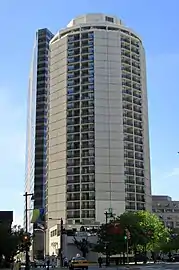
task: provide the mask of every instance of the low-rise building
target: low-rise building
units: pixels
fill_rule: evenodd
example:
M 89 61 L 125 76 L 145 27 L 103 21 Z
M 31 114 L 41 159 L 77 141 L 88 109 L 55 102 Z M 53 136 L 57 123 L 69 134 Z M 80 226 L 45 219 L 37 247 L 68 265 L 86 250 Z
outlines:
M 162 195 L 153 195 L 152 198 L 152 212 L 159 216 L 164 223 L 166 227 L 173 228 L 179 228 L 179 201 L 173 201 L 171 197 L 170 196 Z
M 73 228 L 69 229 L 69 228 L 65 230 L 65 234 L 62 235 L 62 256 L 67 258 L 70 259 L 75 256 L 78 253 L 82 255 L 84 255 L 82 253 L 77 247 L 75 243 L 75 240 L 80 241 L 78 242 L 85 240 L 89 243 L 89 251 L 86 256 L 89 261 L 97 261 L 98 255 L 98 254 L 92 251 L 92 246 L 97 243 L 97 236 L 96 232 L 97 228 L 92 227 L 92 228 L 85 227 L 83 226 L 79 226 L 79 228 Z M 53 255 L 58 257 L 60 253 L 61 244 L 60 235 L 60 224 L 58 224 L 50 228 L 49 233 L 49 256 L 53 256 Z
M 10 231 L 11 229 L 11 228 L 13 220 L 13 211 L 0 211 L 0 224 L 3 224 L 9 228 Z

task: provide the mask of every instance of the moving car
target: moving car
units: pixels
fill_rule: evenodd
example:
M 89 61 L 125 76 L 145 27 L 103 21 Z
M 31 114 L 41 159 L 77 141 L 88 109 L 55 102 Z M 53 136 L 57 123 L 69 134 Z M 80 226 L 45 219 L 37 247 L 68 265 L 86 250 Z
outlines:
M 83 257 L 73 257 L 69 262 L 69 268 L 70 270 L 79 269 L 79 268 L 82 269 L 88 270 L 89 262 Z

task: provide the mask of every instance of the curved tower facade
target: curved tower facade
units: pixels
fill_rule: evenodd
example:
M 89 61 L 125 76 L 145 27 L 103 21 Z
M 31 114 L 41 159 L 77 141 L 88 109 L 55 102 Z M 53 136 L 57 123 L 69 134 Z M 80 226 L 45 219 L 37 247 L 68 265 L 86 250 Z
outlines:
M 89 14 L 73 19 L 66 28 L 56 34 L 50 43 L 50 77 L 48 123 L 47 209 L 49 227 L 57 223 L 52 219 L 63 218 L 68 226 L 80 224 L 94 224 L 104 222 L 105 218 L 104 214 L 106 210 L 113 211 L 117 216 L 126 211 L 131 211 L 145 209 L 151 210 L 151 192 L 148 114 L 145 55 L 143 45 L 139 36 L 124 25 L 118 18 L 101 14 Z

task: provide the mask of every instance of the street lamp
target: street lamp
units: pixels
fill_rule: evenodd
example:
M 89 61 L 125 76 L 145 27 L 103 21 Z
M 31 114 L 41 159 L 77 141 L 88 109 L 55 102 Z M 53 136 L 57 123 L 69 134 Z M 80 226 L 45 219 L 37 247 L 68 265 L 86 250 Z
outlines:
M 63 219 L 61 218 L 57 219 L 49 218 L 49 220 L 56 220 L 60 221 L 60 266 L 63 267 L 63 234 L 64 230 L 63 225 Z
M 25 233 L 28 234 L 28 210 L 29 212 L 28 205 L 28 197 L 31 196 L 32 201 L 34 197 L 33 198 L 34 194 L 32 193 L 25 192 L 25 194 L 23 195 L 25 198 Z M 25 262 L 25 270 L 29 270 L 30 266 L 29 268 L 29 247 L 26 243 L 25 248 L 25 256 L 26 254 L 25 259 L 26 257 Z

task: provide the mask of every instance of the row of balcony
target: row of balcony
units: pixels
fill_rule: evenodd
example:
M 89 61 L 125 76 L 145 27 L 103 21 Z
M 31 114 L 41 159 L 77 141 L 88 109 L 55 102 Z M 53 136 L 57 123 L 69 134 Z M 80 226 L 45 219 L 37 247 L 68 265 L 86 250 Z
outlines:
M 86 85 L 82 85 L 80 89 L 80 86 L 68 87 L 67 92 L 68 95 L 73 95 L 81 93 L 79 92 L 83 93 L 88 92 L 93 92 L 94 90 L 94 86 L 93 84 L 90 84 Z
M 125 175 L 128 175 L 135 176 L 133 175 L 137 176 L 144 177 L 144 171 L 143 171 L 140 169 L 135 169 L 130 167 L 126 167 L 125 170 Z
M 84 33 L 81 33 L 81 35 L 79 34 L 69 35 L 68 38 L 68 42 L 73 42 L 79 40 L 89 39 L 93 39 L 94 37 L 94 33 L 92 32 L 88 32 Z
M 124 153 L 124 158 L 132 159 L 136 158 L 134 159 L 143 161 L 143 154 L 142 154 L 138 152 L 133 153 L 135 152 L 132 150 L 133 151 L 129 150 L 125 150 Z
M 82 124 L 84 125 L 69 126 L 67 126 L 67 133 L 74 133 L 83 132 L 87 132 L 94 131 L 94 124 Z
M 80 216 L 80 211 L 76 211 L 72 212 L 67 211 L 67 219 L 73 219 L 77 218 L 75 219 L 82 218 L 86 218 L 84 219 L 88 218 L 91 219 L 93 218 L 94 220 L 95 216 L 95 212 L 94 215 L 92 212 L 92 215 L 89 211 L 89 214 L 86 210 L 84 214 L 82 210 L 82 214 Z
M 140 63 L 140 59 L 139 55 L 136 54 L 126 49 L 121 49 L 121 57 L 126 57 L 126 58 L 134 60 L 138 62 L 139 63 Z
M 90 140 L 92 141 L 88 141 L 80 142 L 82 141 L 78 142 L 68 142 L 67 145 L 67 150 L 71 150 L 75 149 L 73 150 L 80 149 L 85 149 L 94 148 L 95 144 L 94 145 L 94 140 Z
M 80 192 L 87 191 L 85 192 L 95 191 L 95 187 L 94 184 L 85 184 L 79 185 L 81 184 L 77 184 L 73 185 L 67 185 L 67 192 Z
M 81 118 L 80 117 L 70 118 L 67 119 L 67 124 L 68 126 L 73 125 L 80 125 L 85 124 L 94 123 L 94 116 L 85 116 Z
M 136 90 L 141 91 L 141 89 L 142 89 L 140 84 L 131 82 L 131 81 L 123 79 L 122 82 L 122 87 L 124 90 L 127 89 L 132 90 Z
M 130 134 L 135 135 L 136 135 L 140 137 L 143 137 L 143 131 L 142 130 L 137 128 L 138 127 L 134 127 L 124 126 L 123 128 L 124 134 L 128 135 L 132 135 Z
M 67 165 L 70 166 L 80 166 L 80 164 L 83 165 L 87 165 L 91 164 L 89 165 L 94 165 L 95 161 L 94 157 L 90 157 L 92 158 L 83 158 L 80 162 L 80 158 L 73 159 L 69 159 L 68 157 L 67 161 Z
M 124 141 L 127 142 L 133 142 L 137 144 L 143 144 L 143 139 L 140 137 L 135 136 L 131 135 L 125 135 L 124 137 Z
M 123 97 L 122 97 L 124 102 L 126 102 L 126 104 L 131 103 L 135 105 L 137 105 L 141 107 L 142 105 L 142 100 L 139 98 L 134 97 L 124 94 L 123 93 Z
M 140 177 L 136 176 L 136 177 L 128 175 L 129 176 L 125 176 L 125 184 L 131 184 L 143 186 L 145 185 L 145 182 L 143 177 Z
M 141 105 L 138 105 L 127 102 L 124 101 L 123 104 L 123 109 L 130 110 L 134 112 L 141 113 L 142 113 L 142 109 Z
M 145 204 L 146 203 L 139 203 L 131 202 L 127 202 L 126 206 L 126 210 L 130 210 L 128 211 L 135 210 L 135 211 L 138 210 L 145 210 L 146 209 Z
M 92 157 L 96 154 L 95 153 L 94 149 L 87 149 L 83 150 L 79 151 L 81 150 L 68 150 L 67 152 L 67 156 L 68 158 L 83 157 L 81 158 L 86 157 Z
M 94 77 L 91 75 L 90 77 L 86 77 L 79 79 L 81 78 L 75 79 L 68 79 L 67 81 L 67 85 L 68 87 L 72 86 L 76 86 L 80 84 L 80 85 L 83 84 L 81 85 L 85 84 L 89 84 L 94 82 Z
M 139 48 L 139 42 L 134 39 L 131 38 L 123 35 L 121 37 L 121 42 L 123 42 L 134 45 L 135 46 L 138 48 Z
M 67 58 L 67 62 L 70 64 L 79 62 L 92 61 L 94 60 L 94 54 L 85 54 L 81 55 L 81 57 L 79 56 L 72 56 Z
M 131 66 L 132 69 L 133 67 L 137 68 L 138 71 L 140 71 L 141 65 L 140 67 L 140 63 L 133 59 L 125 56 L 122 56 L 121 59 L 121 63 L 128 66 Z
M 77 176 L 73 175 L 68 175 L 67 178 L 67 184 L 78 183 L 82 183 L 80 184 L 85 183 L 94 183 L 95 181 L 95 175 L 93 174 L 90 174 L 86 175 Z
M 122 79 L 125 80 L 129 81 L 130 84 L 130 81 L 140 84 L 141 82 L 141 80 L 139 76 L 134 75 L 131 73 L 126 72 L 124 73 L 123 71 L 122 75 Z
M 82 203 L 78 202 L 73 202 L 75 203 L 71 202 L 68 202 L 67 205 L 67 209 L 75 209 L 73 210 L 78 209 L 95 209 L 95 205 L 94 201 L 90 202 L 80 202 Z
M 94 132 L 90 132 L 88 133 L 89 132 L 85 133 L 79 134 L 81 133 L 75 134 L 67 134 L 67 141 L 78 141 L 89 140 L 93 140 L 94 138 Z
M 87 186 L 80 185 L 82 186 L 75 184 L 77 185 L 68 185 L 67 187 L 67 191 L 68 193 L 73 192 L 73 193 L 78 192 L 85 192 L 83 191 L 88 192 L 95 191 L 95 186 L 91 187 L 93 186 L 85 185 Z M 136 193 L 136 196 L 141 196 L 141 195 L 137 194 L 139 193 L 143 194 L 145 193 L 145 189 L 144 186 L 135 186 L 129 185 L 131 186 L 126 186 L 125 191 L 125 192 Z M 136 197 L 134 196 L 130 194 L 133 197 L 129 197 L 131 198 Z M 138 197 L 137 198 L 138 202 L 139 201 Z
M 136 46 L 128 44 L 129 43 L 121 42 L 121 49 L 124 49 L 130 52 L 134 53 L 139 56 L 140 56 L 140 52 L 138 48 Z
M 76 41 L 68 42 L 68 49 L 78 48 L 82 48 L 94 46 L 94 42 L 93 39 L 85 39 L 87 40 L 80 41 Z
M 88 91 L 87 93 L 83 93 L 80 95 L 81 94 L 69 95 L 67 97 L 67 101 L 76 101 L 78 102 L 86 100 L 94 100 L 94 93 L 92 92 L 89 93 Z
M 145 202 L 145 195 L 141 195 L 137 194 L 132 195 L 131 193 L 126 193 L 126 197 L 125 200 L 128 201 L 134 201 L 141 202 Z
M 67 140 L 67 150 L 73 149 L 88 148 L 93 148 L 94 146 L 94 138 L 89 140 L 85 138 L 85 140 L 84 138 L 82 142 L 81 140 L 75 141 L 71 141 Z
M 70 78 L 76 78 L 82 76 L 80 77 L 90 76 L 94 74 L 94 69 L 90 69 L 88 70 L 81 70 L 73 71 L 73 70 L 68 72 L 67 77 Z
M 76 49 L 72 48 L 67 50 L 67 53 L 68 57 L 79 57 L 80 59 L 80 55 L 82 57 L 83 55 L 88 54 L 94 53 L 94 49 L 93 46 L 89 46 L 90 47 L 79 48 L 81 47 L 77 48 L 74 48 Z
M 68 102 L 67 107 L 69 110 L 72 109 L 79 109 L 80 107 L 83 108 L 90 108 L 90 107 L 94 108 L 94 102 L 93 100 L 89 100 L 87 101 L 81 101 L 83 102 L 76 101 L 72 101 Z
M 141 128 L 142 130 L 142 121 L 140 120 L 135 120 L 131 118 L 125 118 L 127 117 L 123 118 L 123 123 L 124 125 L 133 126 L 137 128 Z
M 132 68 L 132 66 L 127 65 L 123 65 L 121 69 L 122 69 L 122 71 L 129 75 L 130 75 L 130 78 L 133 74 L 135 77 L 135 75 L 139 77 L 141 76 L 140 70 Z
M 67 115 L 68 118 L 72 117 L 76 118 L 74 117 L 78 117 L 93 116 L 94 114 L 94 108 L 93 108 L 95 106 L 91 106 L 93 107 L 90 106 L 91 108 L 88 108 L 82 109 L 80 111 L 80 107 L 75 108 L 70 110 L 68 110 Z M 94 101 L 93 104 L 94 105 Z
M 67 184 L 80 184 L 87 183 L 87 184 L 91 183 L 95 183 L 95 178 L 94 174 L 91 174 L 87 175 L 81 175 L 83 176 L 77 175 L 71 175 L 67 176 Z M 145 186 L 145 182 L 143 177 L 137 177 L 139 176 L 134 177 L 134 176 L 127 175 L 125 180 L 125 184 L 133 184 L 140 187 L 138 188 L 141 189 L 143 185 L 144 186 Z
M 84 165 L 84 167 L 67 167 L 67 175 L 73 175 L 86 174 L 90 174 L 95 172 L 95 168 L 94 165 L 90 165 L 88 166 Z
M 80 64 L 81 63 L 71 64 L 68 65 L 68 69 L 69 73 L 71 71 L 75 71 L 82 70 L 82 71 L 87 69 L 90 70 L 94 70 L 94 62 L 90 61 L 92 62 L 87 61 Z
M 81 192 L 77 193 L 68 193 L 67 196 L 67 201 L 78 201 L 83 200 L 90 201 L 95 200 L 95 192 L 91 191 L 93 192 L 87 192 L 79 193 Z
M 140 90 L 136 91 L 138 90 L 134 90 L 129 88 L 123 88 L 122 92 L 124 96 L 125 93 L 125 95 L 134 96 L 132 97 L 136 98 L 134 97 L 139 98 L 141 99 L 142 98 L 142 94 Z
M 134 162 L 130 160 L 126 161 L 124 163 L 125 168 L 126 166 L 129 167 L 133 167 L 137 168 L 144 169 L 144 165 L 143 162 L 139 162 L 139 161 Z
M 137 113 L 126 110 L 124 110 L 123 113 L 123 117 L 131 119 L 131 118 L 135 120 L 142 121 L 143 120 L 142 115 Z

